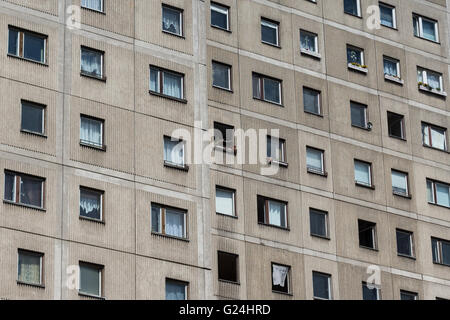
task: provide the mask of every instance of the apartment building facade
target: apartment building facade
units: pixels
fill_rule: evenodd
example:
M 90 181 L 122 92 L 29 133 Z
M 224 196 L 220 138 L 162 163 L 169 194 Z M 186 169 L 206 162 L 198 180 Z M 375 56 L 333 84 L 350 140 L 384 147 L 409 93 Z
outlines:
M 450 1 L 442 0 L 276 0 L 0 0 L 0 195 L 0 299 L 450 299 L 450 143 L 449 62 Z M 182 132 L 198 138 L 213 128 L 220 133 L 244 131 L 244 137 L 214 135 L 208 139 L 182 140 L 176 133 Z M 188 160 L 202 153 L 212 143 L 213 162 Z M 236 161 L 240 154 L 250 160 L 256 143 L 260 162 Z M 266 168 L 277 168 L 272 174 L 263 174 Z M 251 132 L 259 137 L 252 143 Z

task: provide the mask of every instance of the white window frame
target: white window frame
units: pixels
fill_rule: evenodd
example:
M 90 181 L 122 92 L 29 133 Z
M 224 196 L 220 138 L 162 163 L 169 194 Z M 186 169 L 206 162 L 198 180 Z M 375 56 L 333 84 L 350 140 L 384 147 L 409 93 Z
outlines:
M 270 146 L 271 154 L 270 158 L 272 162 L 281 163 L 287 163 L 286 144 L 286 140 L 279 138 L 280 137 L 267 136 L 267 143 L 269 146 L 269 139 L 270 141 Z M 274 139 L 278 140 L 278 144 L 276 145 L 275 146 L 275 150 L 272 150 L 273 142 L 272 144 L 272 139 Z M 277 154 L 278 152 L 279 156 L 279 159 L 276 159 L 273 153 Z
M 270 42 L 264 41 L 261 37 L 261 42 L 267 44 L 274 46 L 280 46 L 279 41 L 279 24 L 271 21 L 269 19 L 265 18 L 261 18 L 261 27 L 264 26 L 270 28 L 275 29 L 276 33 L 276 43 L 274 44 Z
M 81 8 L 82 8 L 95 11 L 98 12 L 104 13 L 104 0 L 99 0 L 101 5 L 100 8 L 101 6 L 100 10 L 99 10 L 85 6 L 82 5 L 83 1 L 81 1 Z
M 447 136 L 447 130 L 444 128 L 436 126 L 423 122 L 422 124 L 423 130 L 428 130 L 428 141 L 425 141 L 425 136 L 422 131 L 423 138 L 422 136 L 423 143 L 425 146 L 433 148 L 438 150 L 447 151 L 448 147 Z M 438 148 L 433 145 L 432 135 L 431 132 L 434 129 L 435 132 L 439 131 L 443 131 L 444 144 L 444 148 L 442 149 Z
M 419 33 L 414 35 L 417 36 L 423 39 L 438 43 L 439 43 L 439 30 L 438 21 L 428 18 L 425 17 L 417 14 L 413 14 L 413 19 L 415 18 L 417 22 L 416 26 Z M 423 20 L 425 20 L 434 24 L 434 28 L 436 39 L 437 40 L 432 40 L 424 37 L 423 34 Z
M 184 295 L 185 300 L 188 300 L 188 289 L 189 283 L 184 281 L 174 279 L 170 278 L 166 278 L 165 285 L 165 293 L 167 296 L 167 282 L 180 283 L 178 284 L 183 285 L 185 293 L 185 297 Z
M 164 17 L 164 9 L 165 9 L 178 12 L 179 16 L 180 32 L 179 34 L 166 30 L 165 31 L 163 27 L 161 27 L 163 32 L 170 34 L 172 34 L 178 36 L 183 37 L 184 33 L 183 23 L 183 19 L 184 11 L 181 9 L 173 7 L 168 5 L 162 4 L 162 12 L 161 10 L 162 16 L 161 15 L 163 21 Z
M 385 3 L 381 2 L 379 2 L 379 7 L 384 7 L 390 9 L 391 9 L 392 15 L 393 24 L 392 28 L 391 26 L 384 25 L 383 23 L 380 24 L 386 27 L 395 29 L 397 28 L 396 15 L 396 9 L 395 7 Z M 381 19 L 380 20 L 381 22 Z
M 347 50 L 350 49 L 351 49 L 358 52 L 359 51 L 361 63 L 361 66 L 365 65 L 364 53 L 364 49 L 357 47 L 356 47 L 352 45 L 347 45 Z M 352 64 L 352 62 L 351 61 L 347 61 L 348 64 Z
M 377 301 L 380 300 L 381 300 L 381 289 L 379 285 L 371 284 L 369 284 L 365 282 L 364 283 L 363 281 L 362 286 L 367 288 L 370 289 L 369 286 L 372 286 L 376 291 L 377 297 Z
M 8 200 L 4 199 L 8 202 L 11 203 L 11 202 L 19 205 L 29 207 L 41 209 L 44 209 L 44 187 L 45 179 L 25 174 L 18 173 L 10 171 L 6 171 L 7 174 L 14 176 L 14 188 L 13 201 Z M 41 206 L 39 207 L 32 205 L 22 203 L 20 198 L 22 183 L 22 177 L 28 177 L 32 179 L 37 179 L 41 180 Z M 18 177 L 20 181 L 19 186 L 19 198 L 18 200 L 16 196 L 17 188 L 17 179 Z
M 151 203 L 151 210 L 153 210 L 153 207 L 159 208 L 158 231 L 151 230 L 152 233 L 156 233 L 156 234 L 165 236 L 166 237 L 170 237 L 176 239 L 184 239 L 184 240 L 188 239 L 187 228 L 187 211 L 180 209 L 168 206 L 160 205 L 155 203 Z M 183 237 L 179 237 L 171 235 L 166 233 L 166 230 L 163 230 L 162 227 L 163 220 L 162 218 L 164 214 L 164 221 L 166 218 L 166 211 L 168 210 L 173 211 L 177 213 L 178 214 L 182 214 L 183 216 Z
M 36 252 L 23 249 L 18 249 L 17 254 L 17 281 L 21 282 L 23 282 L 19 280 L 20 265 L 19 263 L 20 259 L 20 255 L 21 253 L 25 254 L 36 255 L 34 256 L 39 256 L 40 262 L 40 264 L 39 269 L 40 267 L 39 273 L 40 271 L 39 278 L 39 282 L 38 284 L 34 283 L 30 283 L 26 282 L 26 284 L 32 285 L 36 285 L 41 286 L 43 285 L 43 272 L 42 274 L 43 268 L 42 270 L 43 263 L 43 259 L 44 255 L 45 254 Z
M 438 204 L 436 194 L 437 196 L 437 188 L 436 184 L 444 186 L 447 186 L 449 190 L 449 195 L 450 193 L 450 184 L 426 178 L 428 179 L 426 180 L 427 186 L 427 193 L 428 191 L 428 184 L 431 184 L 431 188 L 432 196 L 431 203 L 427 198 L 428 203 L 435 205 L 441 206 L 443 205 Z
M 18 36 L 17 43 L 16 52 L 13 56 L 29 61 L 31 61 L 42 64 L 46 64 L 47 62 L 47 46 L 48 36 L 31 31 L 18 28 L 9 25 L 8 30 L 8 42 L 7 46 L 9 51 L 9 40 L 10 30 L 13 30 L 17 32 Z M 40 61 L 31 59 L 30 58 L 26 58 L 24 53 L 25 43 L 25 35 L 27 34 L 42 39 L 44 43 L 44 51 L 43 53 L 44 61 Z M 22 52 L 20 52 L 20 48 L 22 45 Z M 21 41 L 21 37 L 22 39 L 22 44 Z
M 265 200 L 267 204 L 264 209 L 268 208 L 269 212 L 267 214 L 269 221 L 267 221 L 267 224 L 271 226 L 274 226 L 282 228 L 286 228 L 288 227 L 287 216 L 287 204 L 284 202 L 279 201 L 271 199 L 265 199 Z M 270 218 L 270 207 L 271 203 L 276 204 L 282 205 L 283 211 L 284 220 L 286 225 L 284 226 L 280 224 L 281 225 L 278 225 L 271 223 Z M 280 215 L 280 221 L 282 220 Z
M 229 12 L 229 8 L 227 7 L 211 1 L 210 6 L 211 11 L 213 11 L 226 15 L 227 25 L 226 29 L 223 28 L 223 27 L 215 25 L 212 22 L 212 18 L 210 22 L 213 27 L 221 29 L 228 31 L 230 31 L 230 25 Z
M 307 146 L 306 149 L 306 156 L 308 156 L 308 152 L 310 151 L 315 152 L 320 152 L 321 156 L 321 171 L 319 171 L 315 168 L 309 167 L 307 164 L 307 171 L 309 172 L 323 174 L 325 173 L 324 162 L 324 151 L 319 149 Z
M 86 47 L 85 46 L 81 46 L 80 51 L 80 71 L 82 74 L 102 79 L 104 78 L 104 52 Z M 93 52 L 99 54 L 101 59 L 100 62 L 101 62 L 100 69 L 100 76 L 97 76 L 89 73 L 85 71 L 82 70 L 83 62 L 82 56 L 83 50 L 86 51 Z
M 98 298 L 102 297 L 103 292 L 102 291 L 102 277 L 103 267 L 88 263 L 82 262 L 79 263 L 79 264 L 80 274 L 78 282 L 78 288 L 80 288 L 78 291 L 80 294 L 89 296 L 98 297 Z M 97 267 L 96 270 L 98 271 L 99 275 L 99 291 L 99 295 L 93 295 L 93 294 L 81 291 L 81 266 L 80 264 L 82 264 L 91 268 L 93 268 Z
M 183 155 L 182 160 L 183 158 L 183 163 L 181 164 L 175 163 L 168 160 L 164 159 L 164 163 L 171 165 L 177 166 L 183 168 L 187 167 L 186 166 L 186 142 L 187 141 L 176 138 L 174 140 L 172 137 L 164 135 L 163 140 L 163 148 L 165 149 L 166 140 L 168 140 L 172 142 L 174 142 L 178 141 L 177 146 L 181 143 L 182 145 L 182 149 Z M 173 150 L 170 151 L 173 152 Z
M 83 145 L 94 146 L 92 147 L 100 148 L 104 147 L 104 121 L 101 121 L 103 120 L 92 117 L 91 117 L 81 114 L 80 117 L 80 140 Z M 83 118 L 88 120 L 92 120 L 100 123 L 100 139 L 101 143 L 102 144 L 98 145 L 89 141 L 83 140 L 81 138 L 81 126 Z
M 311 32 L 306 30 L 300 29 L 300 45 L 301 51 L 306 52 L 313 52 L 311 53 L 319 54 L 318 35 L 318 34 Z M 309 49 L 305 48 L 302 47 L 302 44 L 301 39 L 302 33 L 305 34 L 309 35 L 314 37 L 314 51 L 310 51 Z
M 354 160 L 354 166 L 355 182 L 359 185 L 371 187 L 373 186 L 372 175 L 372 167 L 371 163 L 366 162 L 358 160 Z M 361 164 L 365 165 L 368 167 L 369 179 L 369 184 L 362 182 L 356 180 L 356 164 L 357 162 Z
M 303 106 L 304 108 L 304 112 L 315 115 L 322 115 L 321 100 L 321 91 L 317 90 L 307 87 L 304 86 L 303 89 L 303 96 L 304 94 L 305 89 L 311 91 L 315 92 L 317 94 L 318 98 L 317 106 L 318 108 L 318 112 L 316 113 L 305 110 L 305 106 Z
M 359 128 L 367 129 L 368 127 L 369 122 L 368 119 L 368 106 L 364 104 L 353 101 L 350 102 L 350 105 L 351 109 L 353 105 L 355 105 L 361 108 L 363 108 L 364 112 L 364 125 L 363 127 L 356 125 L 352 123 L 351 124 L 353 126 Z M 351 121 L 352 122 L 352 119 L 350 119 Z M 351 113 L 350 114 L 351 116 Z
M 361 5 L 360 0 L 354 0 L 356 1 L 357 9 L 357 16 L 360 17 L 361 17 Z M 344 13 L 352 15 L 351 13 L 345 12 L 345 11 L 344 9 Z
M 218 189 L 222 191 L 223 192 L 231 193 L 232 195 L 232 215 L 227 214 L 222 212 L 218 212 L 217 209 L 217 205 L 216 208 L 216 214 L 224 215 L 225 216 L 236 217 L 236 204 L 235 199 L 236 195 L 236 191 L 228 188 L 216 185 L 216 202 L 217 200 L 217 191 Z
M 442 92 L 444 91 L 443 86 L 443 78 L 442 73 L 441 73 L 423 68 L 422 67 L 418 67 L 418 74 L 421 73 L 422 75 L 422 83 L 429 85 L 428 82 L 428 74 L 434 74 L 438 76 L 439 78 L 439 88 L 432 88 L 434 89 L 438 89 Z
M 309 208 L 309 212 L 310 226 L 311 224 L 311 212 L 314 212 L 315 214 L 319 214 L 324 216 L 325 218 L 325 234 L 324 236 L 316 234 L 314 234 L 310 232 L 313 237 L 329 238 L 330 234 L 329 225 L 329 213 L 325 211 L 313 208 Z
M 395 75 L 394 76 L 398 78 L 401 79 L 400 65 L 400 61 L 397 59 L 386 56 L 383 56 L 383 72 L 384 70 L 384 61 L 386 60 L 392 62 L 396 64 L 396 70 L 397 74 Z M 386 73 L 383 74 L 390 76 L 393 76 Z
M 391 182 L 393 194 L 398 195 L 405 196 L 409 196 L 409 192 L 408 177 L 408 173 L 403 172 L 398 170 L 392 169 L 391 172 Z M 397 192 L 394 190 L 394 186 L 392 184 L 392 175 L 394 172 L 398 174 L 404 175 L 403 176 L 404 179 L 406 192 L 405 193 Z
M 254 99 L 256 99 L 282 106 L 283 102 L 282 91 L 282 80 L 281 80 L 267 76 L 257 73 L 253 73 L 252 76 L 252 84 L 253 82 L 253 78 L 257 78 L 258 80 L 258 86 L 260 94 L 258 97 L 253 96 Z M 265 86 L 264 84 L 266 79 L 269 80 L 274 81 L 278 83 L 279 97 L 280 100 L 277 102 L 266 99 L 265 90 L 264 91 Z
M 409 236 L 409 240 L 411 249 L 411 253 L 410 255 L 406 255 L 408 257 L 415 257 L 414 237 L 414 236 L 413 232 L 405 231 L 407 230 L 396 229 L 396 236 L 397 238 L 397 233 L 399 233 L 399 232 L 404 234 L 408 234 Z M 398 252 L 398 248 L 397 250 L 397 254 L 401 256 L 405 256 L 405 255 Z
M 323 298 L 314 296 L 314 288 L 313 291 L 313 299 L 316 300 L 331 300 L 333 299 L 332 290 L 332 275 L 323 273 L 318 271 L 313 271 L 313 282 L 314 280 L 314 275 L 317 275 L 327 277 L 328 287 L 328 298 Z M 314 282 L 313 284 L 313 289 L 314 287 Z
M 212 61 L 212 70 L 214 74 L 214 65 L 219 65 L 223 66 L 227 68 L 228 78 L 228 87 L 222 87 L 214 84 L 214 77 L 213 80 L 213 87 L 225 90 L 230 91 L 232 90 L 231 85 L 231 66 L 227 64 L 215 61 Z

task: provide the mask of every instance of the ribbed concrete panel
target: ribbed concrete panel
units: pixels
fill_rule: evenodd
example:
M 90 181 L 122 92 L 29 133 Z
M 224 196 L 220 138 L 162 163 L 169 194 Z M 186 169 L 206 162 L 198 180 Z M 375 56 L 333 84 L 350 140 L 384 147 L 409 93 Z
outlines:
M 15 4 L 32 9 L 40 11 L 56 16 L 58 16 L 58 0 L 47 0 L 43 1 L 29 0 L 1 0 L 3 1 Z

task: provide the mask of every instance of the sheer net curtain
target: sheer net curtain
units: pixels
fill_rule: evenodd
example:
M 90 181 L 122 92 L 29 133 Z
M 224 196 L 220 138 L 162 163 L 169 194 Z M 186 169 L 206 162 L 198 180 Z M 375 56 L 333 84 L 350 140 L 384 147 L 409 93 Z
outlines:
M 87 118 L 82 118 L 81 122 L 80 135 L 80 139 L 84 142 L 85 142 L 96 145 L 97 146 L 102 146 L 101 127 L 99 121 Z
M 102 76 L 102 60 L 101 55 L 100 53 L 82 49 L 81 56 L 81 70 L 86 73 L 94 75 L 100 77 Z
M 171 32 L 177 34 L 181 34 L 180 21 L 180 13 L 175 10 L 167 8 L 164 8 L 163 11 L 163 22 L 162 20 L 163 26 L 163 30 Z
M 269 219 L 270 224 L 278 226 L 283 226 L 285 225 L 284 212 L 284 204 L 275 202 L 269 202 Z
M 94 218 L 100 218 L 100 197 L 99 195 L 90 193 L 85 191 L 81 191 L 80 208 L 80 212 L 82 215 Z
M 397 76 L 397 64 L 394 62 L 389 60 L 385 60 L 384 63 L 384 73 L 388 75 L 395 76 Z
M 41 281 L 40 276 L 40 256 L 37 255 L 19 254 L 19 263 L 18 280 L 22 282 L 36 284 L 40 284 Z
M 445 150 L 446 145 L 445 136 L 445 131 L 432 128 L 431 129 L 431 137 L 432 145 L 433 147 L 438 148 L 442 150 Z
M 310 51 L 315 52 L 315 37 L 312 35 L 304 33 L 302 33 L 301 38 L 301 44 L 302 48 Z
M 273 285 L 278 286 L 285 287 L 286 283 L 287 276 L 289 269 L 288 267 L 276 265 L 273 265 L 272 267 L 272 271 Z
M 313 169 L 317 171 L 321 171 L 322 169 L 322 156 L 321 152 L 314 150 L 307 150 L 307 167 L 311 169 Z
M 229 215 L 233 215 L 233 193 L 228 191 L 217 189 L 216 190 L 216 212 L 223 214 Z
M 356 162 L 355 163 L 355 179 L 358 183 L 362 183 L 368 185 L 370 184 L 370 173 L 368 167 L 368 165 L 362 163 Z
M 171 138 L 165 138 L 164 141 L 164 160 L 170 163 L 181 165 L 184 165 L 184 143 L 181 141 L 175 140 L 177 141 L 172 141 Z
M 184 238 L 185 234 L 184 233 L 184 214 L 180 212 L 178 212 L 168 209 L 166 209 L 165 224 L 165 233 L 169 235 L 181 238 Z
M 401 193 L 407 193 L 406 183 L 406 179 L 404 174 L 402 173 L 392 171 L 392 183 L 393 191 Z
M 99 11 L 102 11 L 102 1 L 104 0 L 82 0 L 82 7 L 88 8 Z
M 180 76 L 165 72 L 163 76 L 163 94 L 173 97 L 181 99 L 182 97 L 182 86 L 181 84 L 182 80 Z

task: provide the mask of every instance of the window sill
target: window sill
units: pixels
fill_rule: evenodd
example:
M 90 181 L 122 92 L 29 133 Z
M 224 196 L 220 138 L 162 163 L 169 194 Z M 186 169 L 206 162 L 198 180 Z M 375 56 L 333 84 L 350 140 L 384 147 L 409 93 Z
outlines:
M 102 300 L 106 300 L 106 298 L 104 297 L 94 295 L 86 293 L 80 292 L 79 290 L 78 294 L 79 296 L 93 299 Z
M 268 164 L 273 165 L 278 165 L 279 167 L 288 168 L 288 163 L 280 161 L 274 160 L 270 158 L 268 158 L 267 161 Z
M 319 175 L 317 176 L 326 177 L 324 178 L 328 177 L 328 173 L 324 171 L 320 171 L 309 168 L 307 168 L 307 172 L 310 174 Z
M 434 150 L 445 153 L 450 153 L 448 150 L 441 149 L 434 147 L 423 144 L 423 147 Z
M 39 284 L 37 284 L 29 283 L 17 280 L 17 285 L 31 287 L 42 289 L 45 289 L 45 285 Z
M 164 167 L 175 169 L 176 169 L 187 172 L 189 171 L 189 166 L 187 165 L 180 165 L 173 163 L 165 161 L 164 162 Z
M 284 292 L 280 291 L 272 290 L 272 293 L 274 293 L 288 296 L 293 297 L 293 294 L 291 293 Z
M 100 146 L 95 145 L 87 143 L 85 143 L 81 141 L 80 142 L 80 146 L 96 150 L 106 152 L 106 145 Z
M 10 201 L 6 200 L 3 200 L 3 203 L 11 205 L 25 208 L 32 209 L 37 211 L 46 212 L 46 209 L 30 205 L 23 204 Z
M 44 134 L 31 131 L 23 129 L 20 129 L 21 133 L 25 134 L 39 137 L 44 138 L 48 138 L 48 136 Z
M 236 220 L 238 220 L 238 216 L 234 215 L 229 215 L 217 212 L 216 211 L 216 215 L 218 215 L 224 217 L 232 218 Z
M 258 225 L 263 226 L 274 228 L 282 230 L 289 232 L 290 230 L 291 229 L 279 226 L 269 224 L 258 222 Z
M 385 74 L 384 77 L 386 81 L 389 81 L 397 84 L 402 85 L 404 84 L 404 80 L 402 79 L 391 75 Z
M 356 15 L 352 13 L 346 12 L 344 10 L 344 14 L 346 14 L 357 18 L 362 19 L 362 16 L 360 15 Z
M 94 218 L 85 217 L 83 216 L 79 216 L 79 219 L 82 220 L 91 222 L 103 225 L 105 225 L 105 222 L 103 220 L 99 220 Z
M 367 131 L 369 131 L 369 132 L 373 130 L 368 126 L 366 126 L 364 127 L 353 124 L 351 126 L 355 128 Z
M 404 142 L 407 142 L 407 139 L 402 137 L 394 136 L 390 134 L 389 133 L 389 137 L 395 139 L 400 140 Z
M 241 285 L 240 282 L 237 282 L 228 280 L 218 279 L 218 281 L 226 284 L 230 284 L 239 286 Z
M 397 253 L 397 256 L 402 258 L 406 258 L 411 260 L 416 261 L 416 257 L 403 254 Z
M 417 35 L 415 35 L 413 36 L 419 39 L 423 40 L 436 44 L 440 45 L 442 44 L 438 41 L 433 40 L 425 38 L 426 37 L 421 37 Z
M 7 55 L 8 57 L 20 60 L 29 62 L 46 67 L 50 67 L 49 66 L 48 64 L 43 62 L 37 61 L 14 55 L 8 53 Z
M 373 248 L 360 245 L 358 246 L 362 249 L 364 249 L 375 252 L 379 252 L 379 251 L 377 248 Z
M 185 39 L 185 36 L 165 30 L 162 30 L 163 33 L 166 34 L 177 37 L 181 39 Z
M 94 9 L 85 7 L 81 7 L 82 9 L 87 11 L 96 13 L 104 15 L 106 15 L 105 11 L 101 11 Z
M 277 44 L 275 44 L 261 40 L 261 44 L 262 43 L 266 45 L 268 45 L 275 48 L 281 49 L 281 46 Z
M 423 92 L 432 94 L 437 95 L 443 97 L 447 97 L 447 93 L 442 91 L 437 90 L 433 88 L 430 88 L 424 85 L 420 84 L 418 86 L 420 91 L 424 91 Z
M 321 54 L 317 52 L 312 51 L 302 48 L 300 50 L 301 55 L 305 55 L 319 60 L 321 59 Z
M 411 195 L 395 192 L 393 192 L 393 195 L 396 196 L 407 199 L 411 200 L 412 198 L 412 196 Z
M 95 75 L 90 74 L 82 72 L 80 72 L 80 76 L 85 77 L 91 79 L 97 80 L 103 82 L 107 83 L 106 82 L 107 78 L 105 77 L 99 77 Z
M 386 28 L 393 30 L 398 31 L 398 28 L 396 27 L 385 25 L 381 23 L 380 24 L 380 25 Z
M 351 64 L 352 63 L 348 63 L 348 69 L 353 70 L 351 71 L 356 71 L 361 73 L 366 74 L 368 73 L 368 69 L 366 68 L 365 68 Z
M 359 187 L 367 188 L 368 189 L 375 190 L 375 186 L 373 185 L 368 185 L 361 183 L 355 181 L 355 185 Z
M 151 234 L 155 236 L 157 236 L 163 238 L 172 239 L 182 241 L 188 243 L 191 241 L 187 238 L 182 238 L 165 234 L 163 234 L 155 232 L 152 231 Z
M 218 145 L 217 145 L 213 148 L 216 150 L 235 155 L 237 154 L 237 150 L 236 147 L 232 148 L 228 148 Z
M 303 112 L 309 115 L 317 116 L 318 117 L 324 118 L 325 117 L 321 114 L 320 113 L 316 113 L 309 111 L 303 110 L 305 111 Z
M 210 25 L 211 27 L 212 28 L 227 32 L 231 34 L 232 32 L 231 30 L 218 26 L 210 24 L 212 25 Z
M 428 202 L 429 205 L 431 205 L 442 208 L 449 209 L 450 209 L 450 207 L 448 207 L 435 203 Z
M 327 236 L 323 236 L 319 235 L 311 234 L 311 237 L 316 238 L 323 240 L 331 241 L 331 238 Z
M 164 98 L 175 101 L 185 104 L 189 103 L 188 102 L 187 100 L 174 97 L 163 94 L 149 90 L 149 93 L 152 95 Z
M 436 265 L 444 267 L 450 267 L 450 265 L 448 265 L 446 264 L 433 261 L 433 264 Z
M 256 100 L 267 103 L 275 105 L 280 107 L 284 107 L 282 103 L 273 102 L 268 100 L 261 99 L 256 97 L 253 97 L 254 100 Z
M 221 87 L 216 85 L 212 85 L 213 88 L 221 90 L 232 94 L 233 93 L 234 93 L 232 89 Z

